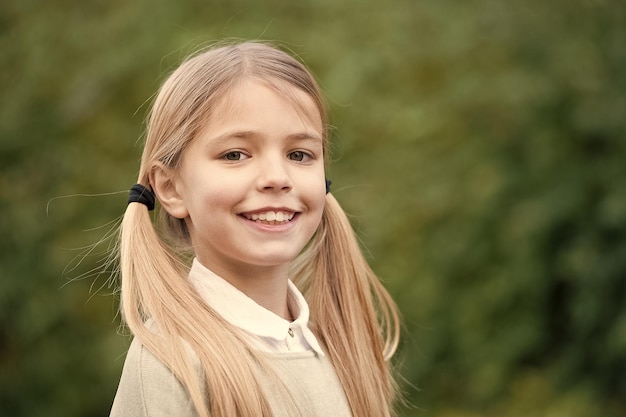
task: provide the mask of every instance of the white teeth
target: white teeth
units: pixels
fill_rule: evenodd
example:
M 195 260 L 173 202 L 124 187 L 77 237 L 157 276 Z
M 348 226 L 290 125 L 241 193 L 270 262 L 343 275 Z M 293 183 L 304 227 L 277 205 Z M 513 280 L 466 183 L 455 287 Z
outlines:
M 289 212 L 277 211 L 278 212 L 270 211 L 266 211 L 268 212 L 256 213 L 249 215 L 245 215 L 248 219 L 256 221 L 281 222 L 289 221 L 294 217 L 294 213 Z

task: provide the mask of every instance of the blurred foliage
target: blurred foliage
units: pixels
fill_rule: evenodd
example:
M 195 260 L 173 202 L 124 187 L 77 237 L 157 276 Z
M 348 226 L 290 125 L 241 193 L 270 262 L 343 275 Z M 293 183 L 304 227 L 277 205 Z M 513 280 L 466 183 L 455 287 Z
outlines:
M 0 8 L 0 90 L 3 96 L 0 114 L 0 416 L 106 416 L 116 388 L 128 339 L 117 335 L 116 297 L 105 273 L 99 275 L 109 240 L 83 259 L 80 249 L 101 239 L 124 210 L 126 189 L 135 181 L 145 114 L 152 96 L 165 76 L 187 53 L 208 42 L 229 37 L 277 40 L 300 56 L 315 72 L 328 96 L 336 142 L 330 175 L 335 193 L 353 218 L 374 267 L 398 300 L 407 327 L 398 362 L 411 408 L 402 409 L 402 416 L 474 417 L 483 416 L 617 417 L 626 415 L 626 166 L 626 7 L 623 2 L 599 0 L 500 2 L 492 0 L 297 1 L 121 1 L 7 1 Z

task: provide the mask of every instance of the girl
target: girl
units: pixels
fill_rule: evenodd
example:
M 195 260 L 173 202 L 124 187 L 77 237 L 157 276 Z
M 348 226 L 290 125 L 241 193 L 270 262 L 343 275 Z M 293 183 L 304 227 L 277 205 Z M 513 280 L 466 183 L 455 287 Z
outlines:
M 345 214 L 329 191 L 323 170 L 328 153 L 328 125 L 320 89 L 307 69 L 292 57 L 265 43 L 248 42 L 212 48 L 185 61 L 163 84 L 151 111 L 137 185 L 132 187 L 121 230 L 120 253 L 123 318 L 135 337 L 128 352 L 111 416 L 244 416 L 391 416 L 396 389 L 388 361 L 397 347 L 399 334 L 398 315 L 394 304 L 365 261 Z M 158 200 L 161 225 L 155 229 L 148 212 Z

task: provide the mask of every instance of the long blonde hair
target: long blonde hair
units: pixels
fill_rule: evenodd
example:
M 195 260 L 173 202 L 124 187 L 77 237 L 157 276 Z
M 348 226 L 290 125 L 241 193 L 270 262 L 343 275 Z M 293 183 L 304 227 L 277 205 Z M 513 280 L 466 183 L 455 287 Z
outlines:
M 186 388 L 200 416 L 226 417 L 237 416 L 247 417 L 272 416 L 254 369 L 264 365 L 262 356 L 249 347 L 236 330 L 226 322 L 200 298 L 187 279 L 189 268 L 186 248 L 190 247 L 189 235 L 184 222 L 160 210 L 160 227 L 155 228 L 146 206 L 132 202 L 127 208 L 121 227 L 120 250 L 122 309 L 124 321 L 138 340 L 170 369 Z M 327 194 L 322 221 L 312 240 L 292 264 L 291 275 L 309 302 L 312 328 L 327 353 L 341 382 L 354 416 L 391 416 L 397 389 L 390 368 L 389 360 L 397 347 L 399 336 L 398 314 L 394 303 L 364 259 L 348 219 L 332 194 Z M 251 77 L 266 83 L 280 93 L 288 95 L 288 85 L 306 92 L 316 104 L 325 127 L 325 156 L 328 150 L 327 116 L 320 89 L 308 70 L 294 58 L 272 46 L 257 41 L 218 46 L 191 57 L 172 73 L 162 86 L 150 114 L 138 183 L 148 186 L 150 173 L 156 162 L 177 169 L 184 150 L 197 135 L 221 98 L 242 78 Z

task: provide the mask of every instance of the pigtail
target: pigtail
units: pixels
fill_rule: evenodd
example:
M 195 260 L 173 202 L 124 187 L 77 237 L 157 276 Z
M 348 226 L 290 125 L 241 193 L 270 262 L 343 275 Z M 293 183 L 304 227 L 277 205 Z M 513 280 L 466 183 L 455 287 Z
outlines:
M 122 277 L 122 310 L 124 320 L 136 338 L 156 357 L 166 365 L 186 388 L 200 417 L 227 417 L 236 415 L 246 417 L 271 416 L 271 412 L 252 367 L 255 361 L 262 363 L 262 358 L 258 357 L 221 317 L 206 305 L 192 288 L 187 278 L 188 268 L 156 233 L 145 205 L 132 203 L 128 206 L 122 224 L 120 234 L 120 262 Z
M 180 343 L 177 339 L 168 337 L 170 330 L 162 318 L 172 306 L 169 302 L 154 303 L 160 296 L 167 297 L 172 290 L 170 284 L 183 274 L 183 266 L 162 243 L 155 231 L 147 209 L 140 204 L 130 203 L 127 208 L 121 226 L 120 241 L 121 295 L 121 308 L 124 321 L 135 337 L 139 339 L 146 348 L 169 367 L 180 381 L 189 380 L 188 385 L 191 398 L 202 417 L 209 416 L 199 410 L 208 410 L 202 388 L 198 384 L 199 379 L 187 377 L 194 372 L 183 356 L 187 351 L 181 348 Z M 146 322 L 151 318 L 158 329 L 149 329 Z M 167 339 L 167 344 L 161 341 Z
M 395 304 L 365 260 L 348 219 L 334 197 L 328 193 L 321 226 L 315 238 L 294 265 L 294 275 L 306 293 L 316 334 L 326 348 L 344 388 L 354 416 L 370 415 L 376 410 L 376 416 L 391 416 L 397 388 L 391 373 L 389 360 L 397 348 L 399 339 L 399 317 Z

